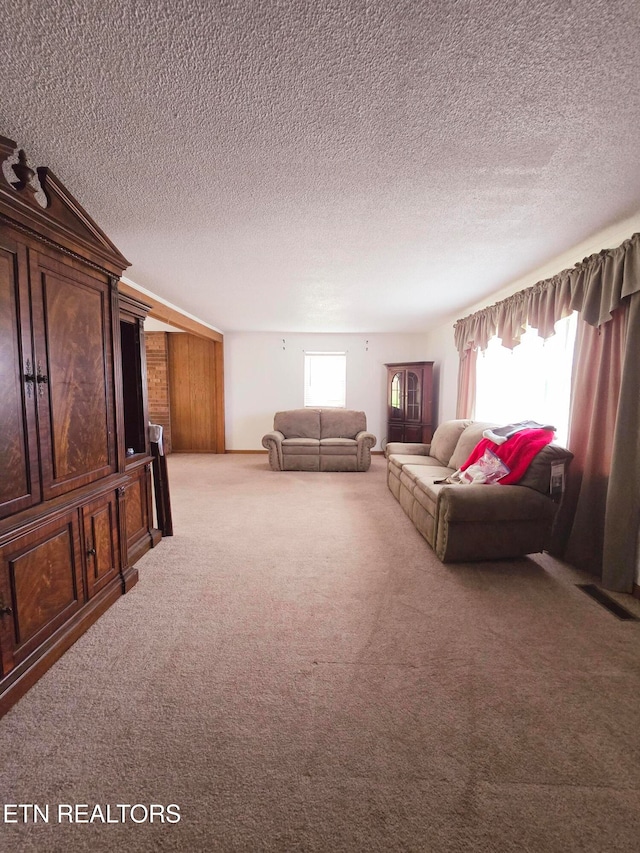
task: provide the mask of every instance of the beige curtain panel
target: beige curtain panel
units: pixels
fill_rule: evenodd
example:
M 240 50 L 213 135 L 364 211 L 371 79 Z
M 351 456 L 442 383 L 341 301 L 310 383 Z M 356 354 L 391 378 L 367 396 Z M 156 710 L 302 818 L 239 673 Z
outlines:
M 580 494 L 572 496 L 579 508 L 565 537 L 570 555 L 574 549 L 571 544 L 589 540 L 595 543 L 583 566 L 593 572 L 600 566 L 603 583 L 610 589 L 631 593 L 636 578 L 640 505 L 640 233 L 636 233 L 617 248 L 604 250 L 583 260 L 575 266 L 457 322 L 454 327 L 455 342 L 461 358 L 458 389 L 458 417 L 471 417 L 475 394 L 474 367 L 477 351 L 486 349 L 490 339 L 497 335 L 504 346 L 514 349 L 527 326 L 535 327 L 542 338 L 553 336 L 556 322 L 574 311 L 579 312 L 581 321 L 608 334 L 615 327 L 615 349 L 620 350 L 620 358 L 602 357 L 602 347 L 595 347 L 587 335 L 580 336 L 576 349 L 573 384 L 569 446 L 575 455 L 570 476 L 580 482 Z M 607 436 L 585 436 L 584 421 L 606 425 Z M 594 539 L 592 525 L 598 519 L 602 534 Z M 598 470 L 598 483 L 589 473 Z M 616 322 L 609 330 L 606 326 L 615 316 Z M 607 388 L 607 394 L 599 393 L 598 388 Z

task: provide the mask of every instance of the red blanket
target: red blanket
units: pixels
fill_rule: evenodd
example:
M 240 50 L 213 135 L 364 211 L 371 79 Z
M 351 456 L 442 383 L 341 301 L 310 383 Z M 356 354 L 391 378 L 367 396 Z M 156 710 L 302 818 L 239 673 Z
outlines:
M 460 468 L 464 470 L 482 456 L 487 448 L 497 455 L 511 471 L 498 481 L 501 484 L 513 484 L 518 483 L 525 473 L 531 462 L 540 450 L 553 440 L 554 431 L 545 429 L 525 429 L 516 433 L 503 443 L 498 445 L 486 438 L 480 440 L 465 463 Z

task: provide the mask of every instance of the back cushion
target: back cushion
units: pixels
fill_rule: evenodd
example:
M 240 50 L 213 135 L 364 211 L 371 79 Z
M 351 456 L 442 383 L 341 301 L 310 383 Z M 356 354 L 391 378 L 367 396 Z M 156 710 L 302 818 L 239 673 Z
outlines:
M 455 449 L 461 434 L 466 427 L 470 425 L 473 421 L 464 419 L 466 420 L 450 420 L 438 426 L 434 433 L 430 446 L 429 455 L 436 458 L 443 466 L 449 466 L 449 461 Z
M 274 415 L 274 430 L 282 432 L 285 438 L 305 438 L 320 439 L 320 412 L 318 409 L 305 408 L 278 412 Z
M 366 416 L 363 411 L 359 411 L 344 409 L 329 409 L 325 408 L 320 410 L 321 433 L 320 437 L 323 439 L 328 438 L 345 438 L 354 439 L 358 432 L 366 430 Z
M 459 439 L 455 450 L 449 461 L 449 467 L 457 469 L 464 464 L 477 444 L 483 437 L 483 431 L 489 428 L 498 426 L 499 425 L 491 422 L 475 422 L 464 429 Z

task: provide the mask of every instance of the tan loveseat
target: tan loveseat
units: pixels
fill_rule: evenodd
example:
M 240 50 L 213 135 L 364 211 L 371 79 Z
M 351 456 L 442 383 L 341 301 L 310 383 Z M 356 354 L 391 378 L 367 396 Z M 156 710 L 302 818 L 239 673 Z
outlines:
M 368 471 L 371 461 L 371 448 L 376 444 L 376 437 L 366 430 L 366 416 L 364 412 L 339 408 L 305 408 L 278 412 L 274 416 L 274 430 L 263 437 L 262 444 L 269 452 L 269 462 L 272 470 L 335 471 Z
M 553 444 L 548 445 L 538 453 L 517 485 L 485 484 L 444 484 L 435 482 L 449 477 L 466 462 L 485 430 L 499 425 L 466 420 L 447 421 L 437 428 L 430 444 L 389 443 L 386 448 L 388 486 L 406 513 L 443 562 L 470 561 L 516 557 L 541 551 L 548 547 L 553 523 L 558 507 L 559 495 L 551 496 L 551 466 L 556 463 L 566 468 L 573 455 L 565 449 Z

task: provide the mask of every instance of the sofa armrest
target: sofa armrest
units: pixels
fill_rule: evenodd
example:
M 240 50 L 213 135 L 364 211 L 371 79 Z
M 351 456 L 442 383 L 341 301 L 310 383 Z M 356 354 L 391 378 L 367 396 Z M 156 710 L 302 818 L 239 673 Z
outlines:
M 371 433 L 367 431 L 361 431 L 355 435 L 355 440 L 359 443 L 366 443 L 372 449 L 375 445 L 377 440 L 376 436 Z
M 491 560 L 516 557 L 545 550 L 549 545 L 557 505 L 549 498 L 530 488 L 516 485 L 448 485 L 441 487 L 438 497 L 433 548 L 438 558 L 444 562 Z
M 269 452 L 269 463 L 272 470 L 283 470 L 283 465 L 282 442 L 285 437 L 283 433 L 276 430 L 264 435 L 262 439 L 262 444 Z
M 438 496 L 438 515 L 450 522 L 505 522 L 536 519 L 552 519 L 556 514 L 557 506 L 551 499 L 528 487 L 515 485 L 502 486 L 498 484 L 458 484 L 441 487 Z
M 428 456 L 430 451 L 430 444 L 417 443 L 389 442 L 385 448 L 385 456 L 388 458 L 390 454 L 415 455 Z
M 376 436 L 369 432 L 363 430 L 357 433 L 355 437 L 357 444 L 357 471 L 367 471 L 371 463 L 371 450 L 375 445 L 377 440 Z

